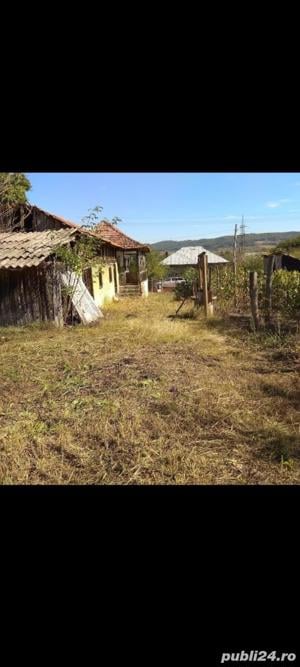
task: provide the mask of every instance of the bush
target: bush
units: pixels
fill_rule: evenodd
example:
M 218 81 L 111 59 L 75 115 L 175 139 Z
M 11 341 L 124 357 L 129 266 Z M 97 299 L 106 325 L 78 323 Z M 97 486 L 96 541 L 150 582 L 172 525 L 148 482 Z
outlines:
M 236 306 L 239 311 L 248 311 L 250 307 L 249 282 L 249 274 L 251 270 L 256 270 L 258 275 L 259 300 L 260 304 L 264 302 L 264 279 L 262 258 L 250 257 L 240 262 L 237 267 L 236 282 L 235 279 L 233 265 L 222 267 L 219 272 L 215 269 L 212 270 L 212 275 L 211 284 L 214 294 L 217 298 L 216 305 L 217 309 L 224 312 L 235 309 L 235 286 L 236 288 Z
M 194 293 L 198 275 L 197 269 L 191 268 L 184 271 L 183 276 L 184 282 L 177 284 L 175 288 L 175 297 L 177 300 L 181 299 L 185 299 L 191 297 Z
M 274 310 L 286 317 L 296 319 L 300 319 L 300 272 L 293 271 L 292 273 L 285 270 L 279 270 L 274 273 L 273 280 L 273 292 L 272 305 Z

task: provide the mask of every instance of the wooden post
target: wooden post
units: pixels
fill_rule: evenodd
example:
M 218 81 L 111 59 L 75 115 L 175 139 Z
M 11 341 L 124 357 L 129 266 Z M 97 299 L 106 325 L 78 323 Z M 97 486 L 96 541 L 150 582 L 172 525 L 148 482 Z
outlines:
M 203 300 L 205 316 L 208 317 L 208 284 L 207 280 L 208 272 L 208 260 L 207 256 L 205 252 L 203 252 L 200 256 L 200 260 L 202 269 L 203 283 Z
M 266 310 L 267 320 L 269 323 L 271 319 L 272 309 L 272 283 L 274 263 L 275 259 L 274 254 L 266 258 Z
M 140 262 L 139 255 L 139 251 L 136 251 L 136 255 L 137 271 L 137 278 L 140 294 L 142 294 L 141 279 Z
M 202 262 L 201 255 L 198 255 L 198 268 L 199 286 L 199 290 L 202 290 L 203 288 L 203 279 Z
M 234 273 L 234 305 L 236 309 L 237 307 L 237 251 L 237 231 L 238 227 L 236 223 L 235 225 L 234 240 L 233 253 Z
M 256 331 L 259 327 L 259 322 L 258 299 L 257 276 L 257 271 L 250 271 L 250 293 L 251 309 L 254 325 Z
M 56 326 L 62 327 L 64 323 L 64 319 L 62 303 L 62 299 L 61 284 L 59 270 L 56 263 L 55 258 L 54 261 L 48 264 L 48 268 L 52 281 L 52 295 L 53 303 L 52 301 L 53 314 L 53 318 Z

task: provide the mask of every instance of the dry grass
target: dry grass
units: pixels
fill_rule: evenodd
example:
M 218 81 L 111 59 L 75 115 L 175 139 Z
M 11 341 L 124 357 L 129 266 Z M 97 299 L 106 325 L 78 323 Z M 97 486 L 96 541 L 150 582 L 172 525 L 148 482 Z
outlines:
M 171 319 L 178 305 L 167 295 L 149 295 L 149 300 L 125 299 L 106 308 L 106 319 L 97 326 L 86 328 L 80 326 L 59 331 L 51 328 L 26 327 L 0 330 L 1 382 L 0 413 L 0 479 L 3 484 L 295 484 L 300 482 L 300 416 L 299 405 L 300 391 L 297 341 L 262 337 L 226 328 L 216 319 L 207 326 L 201 317 L 187 317 L 191 307 L 184 306 L 181 318 Z

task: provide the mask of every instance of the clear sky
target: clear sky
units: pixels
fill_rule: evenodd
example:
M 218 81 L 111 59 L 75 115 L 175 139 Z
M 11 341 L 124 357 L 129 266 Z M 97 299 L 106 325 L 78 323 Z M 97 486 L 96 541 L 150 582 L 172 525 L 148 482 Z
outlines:
M 243 214 L 247 232 L 300 231 L 300 173 L 28 173 L 33 188 L 29 194 L 29 202 L 77 223 L 96 205 L 103 205 L 102 218 L 120 217 L 123 221 L 118 227 L 127 234 L 138 240 L 151 243 L 161 240 L 176 240 L 206 238 L 232 234 L 235 222 L 239 224 Z

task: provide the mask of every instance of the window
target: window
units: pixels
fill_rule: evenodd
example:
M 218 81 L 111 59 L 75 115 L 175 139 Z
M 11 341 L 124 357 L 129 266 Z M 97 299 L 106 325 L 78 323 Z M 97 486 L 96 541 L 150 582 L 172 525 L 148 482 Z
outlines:
M 112 269 L 113 268 L 109 267 L 109 282 L 112 282 Z
M 102 289 L 103 287 L 103 279 L 102 272 L 100 269 L 99 274 L 99 288 Z

